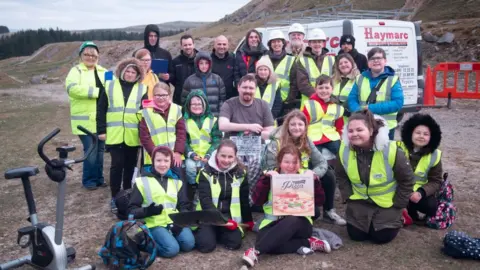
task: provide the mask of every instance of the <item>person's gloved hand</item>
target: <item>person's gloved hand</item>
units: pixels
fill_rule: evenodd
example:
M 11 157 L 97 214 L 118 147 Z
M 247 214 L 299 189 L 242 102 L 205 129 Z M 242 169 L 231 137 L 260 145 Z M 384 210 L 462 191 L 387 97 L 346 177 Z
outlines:
M 230 219 L 226 222 L 232 224 L 224 227 L 227 228 L 229 230 L 233 231 L 237 229 L 238 227 L 238 226 L 237 222 L 231 219 Z
M 183 229 L 184 228 L 174 224 L 169 224 L 168 227 L 168 228 L 171 232 L 173 236 L 178 236 L 181 232 Z
M 149 206 L 145 207 L 144 206 L 146 216 L 148 217 L 161 214 L 161 213 L 163 210 L 163 205 L 159 204 L 155 205 L 156 204 L 152 202 Z
M 245 229 L 252 231 L 253 231 L 254 225 L 255 225 L 253 221 L 248 221 L 250 222 L 245 222 L 243 223 L 249 226 Z

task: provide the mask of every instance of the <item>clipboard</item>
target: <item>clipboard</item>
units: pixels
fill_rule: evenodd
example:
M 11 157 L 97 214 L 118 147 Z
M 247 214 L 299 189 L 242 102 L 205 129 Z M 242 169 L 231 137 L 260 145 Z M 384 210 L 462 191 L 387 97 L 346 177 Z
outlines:
M 168 73 L 168 68 L 169 62 L 168 60 L 160 59 L 153 59 L 151 65 L 151 67 L 152 71 L 156 74 L 163 74 Z

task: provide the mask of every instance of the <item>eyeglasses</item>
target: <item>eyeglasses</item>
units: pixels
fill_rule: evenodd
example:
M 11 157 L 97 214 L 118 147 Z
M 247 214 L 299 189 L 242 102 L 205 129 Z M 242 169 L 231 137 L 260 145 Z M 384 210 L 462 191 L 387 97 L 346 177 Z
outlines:
M 88 57 L 96 59 L 97 58 L 99 57 L 97 55 L 89 54 L 81 54 L 85 57 Z
M 141 62 L 147 63 L 153 61 L 150 59 L 140 59 Z
M 192 106 L 199 106 L 197 107 L 202 106 L 204 105 L 200 103 L 193 103 L 189 105 Z
M 384 57 L 373 57 L 369 59 L 369 61 L 373 61 L 374 62 L 379 61 L 384 59 Z
M 154 97 L 159 99 L 162 98 L 166 98 L 170 96 L 167 94 L 157 94 L 155 95 L 154 96 Z

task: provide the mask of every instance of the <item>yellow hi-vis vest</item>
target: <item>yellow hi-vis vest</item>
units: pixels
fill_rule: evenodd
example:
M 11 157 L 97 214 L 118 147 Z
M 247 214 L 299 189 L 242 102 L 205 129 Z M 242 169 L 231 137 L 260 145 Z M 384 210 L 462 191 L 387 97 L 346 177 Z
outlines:
M 431 168 L 435 166 L 440 162 L 442 153 L 441 150 L 435 149 L 432 153 L 422 156 L 416 167 L 414 172 L 415 178 L 415 183 L 413 191 L 417 191 L 419 188 L 428 183 L 428 174 Z M 402 148 L 406 154 L 408 160 L 410 157 L 408 150 L 403 142 L 397 142 L 398 146 Z
M 290 77 L 289 79 L 291 67 L 293 66 L 294 57 L 289 55 L 286 55 L 280 62 L 275 69 L 275 72 L 280 80 L 280 86 L 282 102 L 286 100 L 288 96 L 290 88 Z
M 134 85 L 128 98 L 126 106 L 125 105 L 122 88 L 118 80 L 108 81 L 106 89 L 107 89 L 106 93 L 108 100 L 108 107 L 106 117 L 106 145 L 112 145 L 124 143 L 129 146 L 139 146 L 140 144 L 138 127 L 139 123 L 139 118 L 136 116 L 140 109 L 141 100 L 147 89 L 142 83 L 137 83 Z
M 351 200 L 366 200 L 371 199 L 377 206 L 384 208 L 389 208 L 393 206 L 393 199 L 395 195 L 397 186 L 397 182 L 394 177 L 393 172 L 393 167 L 395 163 L 397 148 L 396 142 L 390 141 L 382 151 L 375 151 L 373 157 L 371 165 L 369 183 L 368 188 L 360 179 L 356 155 L 355 151 L 352 150 L 342 142 L 339 151 L 340 160 L 345 170 L 352 185 L 353 194 L 348 198 Z
M 313 58 L 305 56 L 299 59 L 301 63 L 305 68 L 309 77 L 309 81 L 311 85 L 315 88 L 317 78 L 321 75 L 325 75 L 330 76 L 332 75 L 333 67 L 335 60 L 333 56 L 328 55 L 324 57 L 322 65 L 321 70 L 319 70 Z M 310 98 L 302 94 L 301 98 L 302 104 L 301 109 L 303 109 L 304 103 Z
M 268 196 L 268 200 L 263 206 L 264 213 L 264 217 L 260 224 L 259 229 L 261 229 L 269 224 L 282 218 L 282 217 L 273 215 L 273 205 L 272 192 L 270 191 Z M 313 226 L 313 221 L 311 217 L 304 217 L 310 222 Z M 301 169 L 300 168 L 299 174 L 301 174 L 306 170 Z
M 178 121 L 182 116 L 181 111 L 181 107 L 177 105 L 172 103 L 170 106 L 166 123 L 164 119 L 160 114 L 154 112 L 152 108 L 146 108 L 142 110 L 142 115 L 145 120 L 147 126 L 149 130 L 151 138 L 155 146 L 167 146 L 173 151 L 176 139 L 176 130 L 175 126 Z M 148 151 L 144 151 L 144 165 L 151 165 L 152 163 L 151 158 L 147 152 Z
M 393 86 L 398 80 L 398 76 L 394 75 L 395 76 L 389 76 L 377 92 L 376 97 L 377 95 L 376 102 L 380 102 L 391 101 L 391 90 Z M 371 92 L 370 84 L 370 80 L 364 76 L 360 75 L 357 79 L 356 83 L 358 88 L 359 94 L 359 100 L 360 106 L 365 106 L 369 96 Z M 388 128 L 391 129 L 395 128 L 397 125 L 397 112 L 386 114 L 387 115 L 381 115 L 387 122 Z
M 160 226 L 164 227 L 174 222 L 170 219 L 169 214 L 178 213 L 177 207 L 178 193 L 182 186 L 182 181 L 177 179 L 169 178 L 165 181 L 168 181 L 167 185 L 167 189 L 166 191 L 154 177 L 138 177 L 135 183 L 143 198 L 142 206 L 145 207 L 149 206 L 152 202 L 164 205 L 161 214 L 144 218 L 147 227 L 152 228 Z
M 310 123 L 308 129 L 308 137 L 313 141 L 319 141 L 324 135 L 332 141 L 340 140 L 340 135 L 337 131 L 335 127 L 335 121 L 342 117 L 344 113 L 344 109 L 343 106 L 336 104 L 329 104 L 326 112 L 324 112 L 319 102 L 313 100 L 309 100 L 305 104 L 305 108 L 308 112 L 310 116 Z
M 197 125 L 193 119 L 188 119 L 186 122 L 186 126 L 187 132 L 190 137 L 191 147 L 196 154 L 203 158 L 204 158 L 206 154 L 211 146 L 211 135 L 212 129 L 218 118 L 214 117 L 215 118 L 206 117 L 200 130 Z
M 268 84 L 264 92 L 262 97 L 261 94 L 259 87 L 257 87 L 255 94 L 255 98 L 261 99 L 265 101 L 269 106 L 270 111 L 273 107 L 273 103 L 274 105 L 275 98 L 278 88 L 277 82 L 275 82 L 271 84 Z
M 306 170 L 308 170 L 309 163 L 310 157 L 306 152 L 301 152 L 301 169 Z M 276 139 L 277 147 L 277 153 L 279 152 L 281 148 L 280 144 L 280 140 L 278 139 Z
M 240 187 L 242 183 L 245 179 L 244 177 L 237 179 L 234 175 L 233 180 L 231 185 L 232 191 L 230 205 L 230 211 L 231 219 L 238 223 L 242 223 L 241 207 L 240 200 Z M 207 174 L 202 168 L 195 181 L 198 183 L 199 181 L 200 174 L 203 174 L 205 178 L 209 180 L 212 197 L 212 202 L 218 209 L 219 205 L 219 199 L 222 189 L 218 179 L 214 180 L 215 176 Z M 202 210 L 201 203 L 198 203 L 196 209 L 198 211 Z M 239 226 L 241 232 L 243 237 L 244 233 L 243 229 Z
M 335 83 L 332 95 L 338 99 L 342 104 L 347 102 L 348 97 L 355 82 L 355 80 L 349 80 L 344 86 L 341 90 L 340 88 L 341 84 L 341 82 L 337 83 Z
M 86 135 L 76 128 L 79 124 L 93 133 L 97 133 L 96 126 L 97 102 L 99 95 L 99 90 L 96 86 L 95 75 L 94 70 L 89 70 L 82 62 L 72 68 L 69 72 L 66 78 L 66 88 L 70 102 L 70 116 L 72 131 L 73 135 Z M 96 69 L 99 77 L 102 79 L 107 70 L 99 65 L 96 65 Z

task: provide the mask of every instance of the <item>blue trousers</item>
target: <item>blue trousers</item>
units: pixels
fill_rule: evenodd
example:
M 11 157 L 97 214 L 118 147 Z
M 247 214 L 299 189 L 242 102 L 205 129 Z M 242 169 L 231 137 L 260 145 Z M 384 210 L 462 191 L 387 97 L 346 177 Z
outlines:
M 97 140 L 97 143 L 92 152 L 90 156 L 83 162 L 83 166 L 82 185 L 85 187 L 93 187 L 102 185 L 105 181 L 103 175 L 103 167 L 105 147 L 105 142 L 101 140 Z M 84 155 L 86 152 L 92 143 L 92 139 L 86 135 L 78 135 L 82 143 L 83 147 Z
M 195 244 L 195 239 L 192 232 L 190 228 L 184 228 L 178 236 L 173 236 L 171 232 L 167 228 L 158 226 L 150 229 L 150 231 L 157 245 L 157 252 L 158 256 L 166 258 L 170 258 L 175 256 L 181 251 L 186 252 L 190 251 L 194 248 Z

